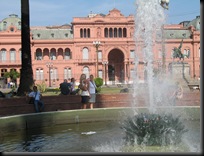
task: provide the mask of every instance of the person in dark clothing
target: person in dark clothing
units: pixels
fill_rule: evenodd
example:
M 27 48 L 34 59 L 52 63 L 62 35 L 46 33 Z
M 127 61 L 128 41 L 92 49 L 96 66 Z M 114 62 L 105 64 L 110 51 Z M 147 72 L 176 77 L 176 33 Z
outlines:
M 5 94 L 4 93 L 0 91 L 0 98 L 5 98 Z
M 67 82 L 67 79 L 64 79 L 64 82 L 60 84 L 61 95 L 66 95 L 70 94 L 70 87 L 71 87 L 70 83 Z

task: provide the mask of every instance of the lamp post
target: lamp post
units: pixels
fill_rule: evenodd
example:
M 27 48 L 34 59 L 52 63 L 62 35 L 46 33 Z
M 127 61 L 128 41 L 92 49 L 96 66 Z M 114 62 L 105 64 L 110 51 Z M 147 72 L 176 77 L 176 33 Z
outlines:
M 108 61 L 103 61 L 102 64 L 105 65 L 105 85 L 107 85 L 107 68 L 106 67 L 108 63 Z
M 96 59 L 96 67 L 97 77 L 99 77 L 98 74 L 98 49 L 100 45 L 100 41 L 93 41 L 93 45 L 95 46 L 96 50 L 96 56 L 97 54 Z
M 53 67 L 53 63 L 51 62 L 47 62 L 46 65 L 49 69 L 49 87 L 51 87 L 51 68 Z

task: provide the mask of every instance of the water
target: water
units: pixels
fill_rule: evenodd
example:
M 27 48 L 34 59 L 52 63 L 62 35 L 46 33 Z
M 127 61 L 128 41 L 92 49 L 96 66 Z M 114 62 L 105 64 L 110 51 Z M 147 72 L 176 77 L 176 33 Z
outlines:
M 173 82 L 176 80 L 169 79 L 168 73 L 164 67 L 165 63 L 165 54 L 164 33 L 163 26 L 166 21 L 166 16 L 164 8 L 160 6 L 159 0 L 136 0 L 135 26 L 135 32 L 134 37 L 136 46 L 135 53 L 135 66 L 134 91 L 133 93 L 134 101 L 132 105 L 137 108 L 139 105 L 138 97 L 145 99 L 144 102 L 150 113 L 160 113 L 158 107 L 164 107 L 168 108 L 163 111 L 167 113 L 171 113 L 175 116 L 179 116 L 183 113 L 181 111 L 179 115 L 174 113 L 175 106 L 175 101 L 171 97 L 175 89 L 176 82 Z M 199 151 L 199 144 L 195 145 L 192 141 L 193 139 L 186 138 L 186 136 L 194 136 L 201 132 L 199 128 L 197 132 L 193 131 L 188 132 L 188 135 L 182 136 L 186 143 L 189 147 L 190 151 Z M 141 85 L 139 82 L 139 80 L 142 74 L 143 74 L 144 74 L 145 84 Z M 162 53 L 162 58 L 159 60 L 154 59 L 158 57 L 153 55 L 158 55 L 160 48 Z M 138 72 L 138 68 L 142 69 L 143 64 L 144 66 L 143 73 Z M 164 64 L 161 68 L 157 65 L 159 61 Z M 135 114 L 137 114 L 138 109 L 135 109 Z M 157 53 L 153 52 L 157 49 Z M 185 123 L 185 126 L 190 126 Z M 154 72 L 157 71 L 157 74 Z M 141 62 L 143 63 L 141 66 Z
M 3 152 L 123 152 L 122 150 L 124 146 L 123 142 L 124 132 L 120 127 L 120 123 L 115 121 L 104 121 L 100 122 L 96 122 L 84 123 L 72 124 L 57 126 L 49 127 L 45 129 L 39 133 L 39 129 L 33 129 L 22 135 L 22 133 L 18 132 L 13 133 L 4 138 L 0 145 L 0 151 Z M 196 152 L 200 152 L 200 143 L 201 139 L 200 130 L 200 123 L 197 119 L 193 121 L 186 121 L 187 125 L 190 131 L 184 135 L 184 140 L 191 140 L 190 145 L 191 143 L 191 151 Z
M 136 47 L 135 67 L 135 73 L 134 90 L 134 97 L 137 97 L 140 93 L 141 87 L 138 80 L 141 75 L 137 73 L 137 69 L 139 65 L 139 61 L 144 63 L 144 73 L 146 73 L 146 86 L 145 91 L 144 98 L 149 101 L 146 101 L 146 105 L 151 113 L 156 113 L 156 107 L 160 104 L 164 105 L 164 101 L 160 102 L 163 98 L 167 97 L 168 80 L 163 80 L 165 84 L 159 78 L 159 74 L 163 74 L 162 77 L 168 77 L 168 75 L 164 75 L 165 73 L 160 69 L 156 69 L 160 71 L 156 76 L 154 73 L 154 69 L 156 68 L 154 65 L 156 60 L 155 59 L 153 46 L 154 47 L 156 46 L 163 51 L 163 55 L 165 55 L 163 40 L 164 40 L 163 35 L 163 26 L 166 20 L 166 16 L 164 10 L 160 5 L 158 0 L 136 0 L 135 29 L 135 35 L 134 33 Z M 134 106 L 137 106 L 137 98 L 135 98 Z
M 71 124 L 67 125 L 50 127 L 46 130 L 39 133 L 38 129 L 33 129 L 32 131 L 28 131 L 23 135 L 18 132 L 11 134 L 2 141 L 0 147 L 0 152 L 122 152 L 124 132 L 120 127 L 120 123 L 114 122 L 106 122 L 80 123 L 78 116 L 76 116 L 75 120 L 77 124 Z M 165 16 L 164 10 L 160 5 L 158 0 L 136 0 L 135 29 L 135 39 L 136 49 L 135 66 L 134 91 L 134 99 L 133 108 L 138 106 L 137 96 L 145 98 L 145 104 L 151 113 L 157 113 L 157 107 L 163 106 L 170 106 L 173 104 L 168 98 L 171 93 L 171 89 L 173 82 L 167 78 L 168 76 L 166 73 L 160 70 L 160 74 L 155 76 L 153 71 L 155 62 L 153 52 L 153 48 L 155 44 L 162 49 L 163 43 L 162 27 L 165 22 L 166 14 Z M 201 144 L 201 133 L 200 121 L 194 120 L 192 121 L 183 121 L 189 131 L 183 135 L 183 142 L 189 146 L 190 152 L 200 152 L 201 150 L 200 144 Z M 146 86 L 139 84 L 139 73 L 136 72 L 140 61 L 145 64 L 144 73 L 147 73 L 147 77 L 145 85 Z M 166 111 L 174 111 L 168 107 Z M 166 55 L 164 51 L 162 55 Z

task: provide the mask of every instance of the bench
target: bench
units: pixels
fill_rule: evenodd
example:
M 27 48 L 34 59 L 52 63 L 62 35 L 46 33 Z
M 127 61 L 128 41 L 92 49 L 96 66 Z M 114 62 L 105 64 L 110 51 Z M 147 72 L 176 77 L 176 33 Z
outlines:
M 200 92 L 200 85 L 198 84 L 188 84 L 188 88 L 189 86 L 190 90 L 194 91 L 192 90 L 199 90 Z

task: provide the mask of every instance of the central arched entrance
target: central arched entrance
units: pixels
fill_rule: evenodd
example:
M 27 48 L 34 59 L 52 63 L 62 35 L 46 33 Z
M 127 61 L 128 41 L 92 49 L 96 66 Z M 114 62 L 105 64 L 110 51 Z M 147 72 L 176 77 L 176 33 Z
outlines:
M 108 70 L 108 81 L 113 84 L 118 83 L 123 83 L 125 78 L 124 77 L 124 55 L 122 51 L 118 49 L 114 49 L 110 51 L 108 55 L 108 63 L 109 61 Z

